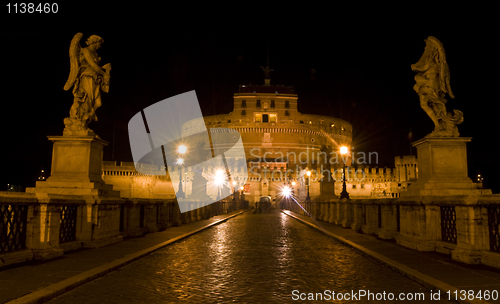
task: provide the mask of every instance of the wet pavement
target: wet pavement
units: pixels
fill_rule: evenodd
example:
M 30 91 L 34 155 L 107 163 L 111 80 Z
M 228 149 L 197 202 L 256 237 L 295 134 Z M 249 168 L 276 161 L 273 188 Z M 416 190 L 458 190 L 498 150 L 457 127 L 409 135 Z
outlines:
M 53 299 L 46 303 L 301 303 L 324 303 L 331 299 L 340 299 L 335 303 L 367 303 L 371 302 L 396 303 L 416 302 L 448 303 L 441 292 L 441 300 L 431 300 L 431 291 L 381 263 L 330 237 L 274 209 L 269 214 L 254 214 L 247 212 L 157 251 L 139 260 Z

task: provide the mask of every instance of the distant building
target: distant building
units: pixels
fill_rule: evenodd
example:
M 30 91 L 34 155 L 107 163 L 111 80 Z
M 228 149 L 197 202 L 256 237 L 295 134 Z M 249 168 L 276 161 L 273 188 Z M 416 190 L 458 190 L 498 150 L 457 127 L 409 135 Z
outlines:
M 266 79 L 266 85 L 240 86 L 238 93 L 234 93 L 234 109 L 231 113 L 203 117 L 207 129 L 224 128 L 233 129 L 240 132 L 246 155 L 246 162 L 242 159 L 228 159 L 228 165 L 235 174 L 231 177 L 232 191 L 243 191 L 247 200 L 252 203 L 256 202 L 263 196 L 278 197 L 281 188 L 286 184 L 295 184 L 294 194 L 301 200 L 305 199 L 308 186 L 311 199 L 320 195 L 319 178 L 329 176 L 335 181 L 335 195 L 341 192 L 341 171 L 343 160 L 338 153 L 340 145 L 350 146 L 352 141 L 352 125 L 347 121 L 330 116 L 303 114 L 297 110 L 298 97 L 291 86 L 270 85 L 270 80 Z M 396 169 L 389 169 L 361 167 L 357 168 L 349 167 L 346 175 L 348 190 L 352 198 L 361 198 L 372 197 L 377 198 L 398 196 L 417 175 L 416 157 L 406 156 L 402 158 L 396 158 Z M 168 176 L 157 176 L 138 174 L 132 163 L 122 163 L 118 166 L 113 162 L 103 162 L 103 179 L 121 193 L 122 197 L 174 197 L 174 191 L 178 190 L 178 183 L 172 183 Z M 182 184 L 187 199 L 190 195 L 193 172 L 187 170 L 180 175 L 178 165 L 168 165 L 168 171 L 171 176 L 183 176 Z M 187 123 L 183 126 L 183 132 L 195 134 L 201 123 L 197 121 L 191 124 Z M 216 191 L 208 189 L 208 195 L 214 197 L 218 195 Z M 245 176 L 242 166 L 247 166 L 248 175 Z M 312 171 L 309 179 L 306 175 L 306 171 Z M 208 179 L 208 172 L 204 172 L 204 176 Z

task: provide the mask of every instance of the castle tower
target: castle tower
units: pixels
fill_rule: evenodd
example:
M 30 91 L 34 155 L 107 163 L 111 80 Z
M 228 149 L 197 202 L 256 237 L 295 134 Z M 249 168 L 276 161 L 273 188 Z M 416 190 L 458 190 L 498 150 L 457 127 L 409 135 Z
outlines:
M 418 164 L 416 156 L 412 155 L 407 155 L 403 156 L 399 156 L 395 157 L 396 174 L 396 178 L 398 182 L 408 182 L 415 181 L 418 177 Z

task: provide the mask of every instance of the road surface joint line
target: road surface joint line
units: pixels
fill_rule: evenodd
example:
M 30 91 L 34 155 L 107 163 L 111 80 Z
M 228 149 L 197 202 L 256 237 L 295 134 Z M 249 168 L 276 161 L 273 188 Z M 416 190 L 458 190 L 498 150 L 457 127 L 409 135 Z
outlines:
M 338 240 L 385 264 L 404 275 L 413 280 L 428 287 L 437 288 L 444 292 L 450 291 L 454 292 L 455 290 L 460 291 L 460 289 L 423 273 L 419 271 L 387 257 L 381 254 L 377 253 L 351 241 L 345 238 L 328 231 L 323 228 L 316 225 L 290 213 L 282 211 L 285 214 L 293 218 Z M 487 304 L 491 302 L 480 300 L 460 300 L 459 303 L 482 304 Z
M 147 255 L 160 249 L 211 227 L 222 223 L 247 211 L 248 210 L 245 210 L 213 222 L 184 234 L 173 238 L 161 243 L 145 249 L 128 255 L 124 257 L 94 268 L 41 289 L 5 303 L 6 304 L 29 304 L 42 303 L 60 295 L 115 270 L 131 263 Z

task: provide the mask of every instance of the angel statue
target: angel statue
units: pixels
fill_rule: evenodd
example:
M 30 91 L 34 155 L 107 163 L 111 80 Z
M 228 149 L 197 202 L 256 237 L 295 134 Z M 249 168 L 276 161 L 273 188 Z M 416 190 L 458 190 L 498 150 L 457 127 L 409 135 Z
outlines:
M 421 108 L 427 113 L 434 123 L 436 128 L 427 137 L 459 137 L 457 125 L 463 122 L 463 113 L 455 109 L 453 114 L 447 111 L 445 105 L 447 101 L 444 96 L 447 94 L 452 98 L 454 98 L 450 85 L 450 75 L 443 45 L 437 38 L 430 36 L 425 40 L 426 46 L 423 55 L 417 63 L 411 65 L 412 70 L 416 72 L 414 89 L 419 96 Z
M 80 47 L 80 41 L 83 35 L 82 33 L 77 33 L 73 38 L 71 42 L 69 51 L 70 63 L 70 75 L 64 87 L 66 91 L 73 87 L 72 92 L 74 97 L 73 104 L 70 110 L 70 116 L 64 119 L 65 128 L 63 134 L 65 136 L 96 136 L 96 134 L 86 126 L 92 121 L 97 121 L 96 111 L 101 105 L 101 91 L 105 92 L 109 92 L 109 86 L 111 66 L 109 63 L 101 67 L 100 64 L 101 59 L 96 52 L 104 41 L 101 37 L 94 35 L 90 36 L 86 41 L 87 47 L 83 48 Z

